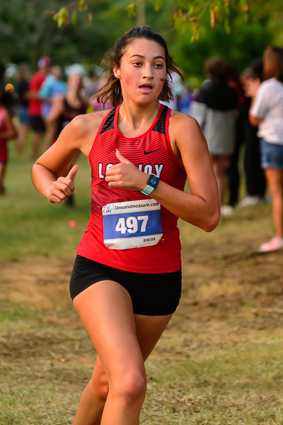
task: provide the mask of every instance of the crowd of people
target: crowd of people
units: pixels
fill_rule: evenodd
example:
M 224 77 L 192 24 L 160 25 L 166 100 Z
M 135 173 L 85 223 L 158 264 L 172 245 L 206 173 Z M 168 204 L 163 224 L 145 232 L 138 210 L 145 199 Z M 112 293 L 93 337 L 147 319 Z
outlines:
M 222 215 L 230 213 L 236 205 L 242 206 L 253 205 L 266 202 L 266 186 L 268 186 L 272 204 L 273 218 L 275 230 L 275 236 L 266 243 L 261 244 L 258 251 L 267 252 L 283 248 L 283 76 L 283 48 L 271 46 L 265 50 L 262 59 L 253 61 L 250 66 L 238 78 L 232 67 L 221 58 L 210 58 L 205 63 L 205 70 L 207 78 L 197 92 L 192 104 L 189 114 L 197 119 L 206 138 L 217 182 Z M 240 147 L 245 143 L 244 166 L 247 196 L 239 202 L 238 198 L 240 178 L 239 167 L 239 157 Z M 228 187 L 228 205 L 224 205 L 225 195 Z
M 171 81 L 174 97 L 168 102 L 159 101 L 172 109 L 192 116 L 197 120 L 207 141 L 213 167 L 217 182 L 222 216 L 231 215 L 236 207 L 252 206 L 272 201 L 274 220 L 276 224 L 276 238 L 270 246 L 265 244 L 259 248 L 265 250 L 274 247 L 283 247 L 283 230 L 279 217 L 283 210 L 280 189 L 283 184 L 280 170 L 274 179 L 262 158 L 263 154 L 260 150 L 265 143 L 276 144 L 279 150 L 283 143 L 280 125 L 276 130 L 280 135 L 271 136 L 271 141 L 265 139 L 266 132 L 261 130 L 267 126 L 265 116 L 263 122 L 253 119 L 251 112 L 251 104 L 254 100 L 255 94 L 251 87 L 266 87 L 266 80 L 276 79 L 280 93 L 282 75 L 281 48 L 274 48 L 271 55 L 255 60 L 238 76 L 232 65 L 218 57 L 209 58 L 204 65 L 206 78 L 198 89 L 191 89 L 176 72 L 171 72 Z M 38 158 L 41 153 L 40 149 L 46 150 L 53 144 L 64 127 L 77 115 L 88 112 L 98 111 L 112 108 L 111 102 L 107 101 L 105 105 L 100 104 L 94 94 L 105 84 L 105 76 L 99 79 L 92 68 L 87 76 L 79 72 L 72 72 L 64 81 L 62 67 L 52 64 L 50 57 L 41 57 L 38 62 L 38 71 L 30 76 L 28 67 L 24 64 L 19 65 L 14 94 L 9 99 L 9 93 L 5 92 L 4 76 L 5 67 L 1 65 L 1 113 L 0 128 L 7 128 L 1 138 L 0 148 L 2 153 L 0 160 L 0 195 L 5 193 L 3 182 L 8 159 L 7 139 L 16 138 L 16 150 L 19 158 L 26 156 L 26 144 L 28 132 L 32 132 L 31 144 L 33 159 Z M 246 196 L 239 200 L 241 173 L 238 168 L 243 168 L 245 176 Z M 12 120 L 11 114 L 4 114 L 5 110 L 14 112 L 18 120 Z M 271 125 L 277 125 L 276 119 L 271 118 Z M 273 116 L 273 111 L 263 110 L 268 115 Z M 276 110 L 275 114 L 281 114 L 282 110 Z M 240 155 L 242 146 L 244 155 Z M 272 67 L 272 72 L 265 70 Z M 72 205 L 72 199 L 67 200 Z M 13 106 L 17 100 L 17 107 Z
M 14 85 L 7 83 L 5 76 L 6 67 L 0 63 L 0 195 L 5 194 L 4 178 L 8 160 L 8 141 L 14 139 L 16 143 L 16 154 L 21 160 L 27 156 L 27 144 L 29 132 L 31 136 L 31 157 L 36 159 L 53 144 L 64 127 L 77 115 L 100 110 L 102 106 L 92 97 L 97 89 L 97 77 L 91 70 L 88 77 L 82 72 L 82 68 L 78 69 L 74 68 L 64 79 L 62 67 L 52 64 L 52 60 L 48 57 L 44 56 L 37 61 L 38 71 L 31 75 L 29 66 L 23 63 L 18 66 Z M 105 108 L 110 108 L 109 103 Z

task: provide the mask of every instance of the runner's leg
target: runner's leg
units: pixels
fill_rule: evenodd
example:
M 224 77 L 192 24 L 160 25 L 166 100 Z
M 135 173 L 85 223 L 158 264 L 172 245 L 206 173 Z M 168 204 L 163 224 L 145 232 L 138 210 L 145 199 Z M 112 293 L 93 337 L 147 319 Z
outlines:
M 227 185 L 226 182 L 226 170 L 228 162 L 228 156 L 220 155 L 211 155 L 212 164 L 217 182 L 219 194 L 220 204 L 221 206 L 223 203 Z
M 172 315 L 162 316 L 149 316 L 133 315 L 130 297 L 126 290 L 117 283 L 110 281 L 104 281 L 90 287 L 74 299 L 74 304 L 83 321 L 93 343 L 99 354 L 96 363 L 92 379 L 83 393 L 73 425 L 102 425 L 139 424 L 138 419 L 145 395 L 145 374 L 143 361 L 148 357 L 161 335 Z M 100 421 L 105 400 L 105 407 L 101 423 Z M 109 394 L 107 397 L 108 387 L 109 381 Z M 112 415 L 115 410 L 115 419 Z
M 272 210 L 276 236 L 283 238 L 283 169 L 268 168 L 265 169 L 265 173 L 269 188 L 272 199 Z
M 4 192 L 5 190 L 3 185 L 6 168 L 6 165 L 5 164 L 0 162 L 0 195 L 4 194 Z

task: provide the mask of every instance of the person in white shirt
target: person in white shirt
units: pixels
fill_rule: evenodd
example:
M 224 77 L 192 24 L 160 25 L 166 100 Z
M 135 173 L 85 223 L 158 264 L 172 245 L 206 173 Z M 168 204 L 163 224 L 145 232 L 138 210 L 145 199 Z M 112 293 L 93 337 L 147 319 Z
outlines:
M 272 207 L 275 230 L 275 236 L 268 242 L 261 245 L 259 249 L 262 252 L 274 251 L 283 248 L 283 48 L 271 46 L 266 49 L 263 56 L 264 68 L 264 81 L 260 84 L 258 80 L 248 80 L 246 88 L 247 95 L 251 96 L 252 100 L 249 115 L 250 124 L 259 126 L 258 135 L 261 139 L 261 165 L 264 170 L 272 199 Z

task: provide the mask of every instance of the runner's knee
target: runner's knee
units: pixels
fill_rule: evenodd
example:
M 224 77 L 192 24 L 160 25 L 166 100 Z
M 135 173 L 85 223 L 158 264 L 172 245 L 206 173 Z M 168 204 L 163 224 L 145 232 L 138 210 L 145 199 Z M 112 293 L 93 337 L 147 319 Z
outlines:
M 116 396 L 122 399 L 127 404 L 131 404 L 131 403 L 144 397 L 146 392 L 146 377 L 144 371 L 139 370 L 137 367 L 132 370 L 128 370 L 127 373 L 122 376 L 118 376 L 113 379 L 110 386 L 112 391 L 114 392 Z
M 90 382 L 90 386 L 91 390 L 95 397 L 103 401 L 106 401 L 108 395 L 109 389 L 109 385 L 108 380 L 106 375 L 104 374 L 98 377 L 94 373 Z

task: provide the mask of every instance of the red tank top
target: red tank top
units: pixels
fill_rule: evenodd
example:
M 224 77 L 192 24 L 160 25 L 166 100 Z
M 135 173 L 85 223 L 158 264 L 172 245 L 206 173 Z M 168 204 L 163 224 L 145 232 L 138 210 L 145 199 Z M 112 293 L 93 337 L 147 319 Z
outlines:
M 131 138 L 123 137 L 118 128 L 117 123 L 120 106 L 111 109 L 102 122 L 89 155 L 92 176 L 91 213 L 89 223 L 78 248 L 77 254 L 111 267 L 127 271 L 141 273 L 164 273 L 178 271 L 181 267 L 181 257 L 180 252 L 181 248 L 177 223 L 178 218 L 161 205 L 161 221 L 164 235 L 157 245 L 123 250 L 108 249 L 104 243 L 102 207 L 110 203 L 150 199 L 139 191 L 109 188 L 105 180 L 105 174 L 108 168 L 118 162 L 116 156 L 116 149 L 143 172 L 156 174 L 161 180 L 178 189 L 183 190 L 187 176 L 184 169 L 172 152 L 168 132 L 170 109 L 166 106 L 160 104 L 160 110 L 152 126 L 143 134 L 137 137 Z

